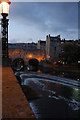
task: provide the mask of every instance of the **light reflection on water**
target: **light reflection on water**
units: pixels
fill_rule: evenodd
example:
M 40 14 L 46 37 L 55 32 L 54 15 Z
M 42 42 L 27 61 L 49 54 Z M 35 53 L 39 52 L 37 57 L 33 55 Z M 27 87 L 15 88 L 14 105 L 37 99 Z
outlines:
M 41 68 L 36 72 L 43 73 L 51 75 L 54 75 L 62 77 L 69 78 L 77 80 L 80 80 L 80 72 L 74 72 L 76 73 L 72 72 L 68 72 L 67 70 L 67 72 L 63 70 L 64 71 L 60 71 L 60 70 L 61 69 L 57 70 L 50 69 Z
M 80 110 L 80 89 L 78 89 L 77 85 L 76 87 L 74 83 L 76 83 L 76 84 L 78 83 L 74 80 L 72 81 L 71 79 L 72 84 L 71 85 L 70 80 L 65 83 L 65 82 L 64 83 L 62 79 L 62 81 L 60 81 L 58 80 L 63 78 L 57 77 L 59 78 L 55 77 L 55 79 L 59 79 L 56 81 L 54 80 L 54 76 L 48 75 L 41 73 L 32 72 L 26 73 L 27 72 L 23 73 L 25 72 L 18 73 L 20 72 L 16 73 L 17 76 L 21 76 L 20 77 L 22 80 L 22 85 L 27 85 L 33 88 L 37 91 L 39 91 L 42 95 L 47 97 L 49 100 L 49 101 L 51 100 L 52 102 L 53 99 L 58 100 L 64 100 L 68 105 L 69 106 L 73 109 L 72 110 L 76 111 Z M 36 103 L 33 101 L 30 102 L 31 107 L 36 115 L 37 119 L 39 117 L 38 110 L 40 113 L 39 109 L 39 106 L 36 107 L 36 105 L 37 101 Z M 36 100 L 40 102 L 41 99 L 38 99 L 40 100 Z M 66 81 L 66 79 L 64 79 L 64 81 Z

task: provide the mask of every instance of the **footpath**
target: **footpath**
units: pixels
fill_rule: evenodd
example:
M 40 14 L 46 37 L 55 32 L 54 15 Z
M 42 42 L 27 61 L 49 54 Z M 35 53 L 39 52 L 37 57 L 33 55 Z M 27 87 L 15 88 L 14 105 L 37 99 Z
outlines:
M 24 94 L 22 91 L 22 90 L 15 76 L 14 75 L 13 71 L 12 71 L 11 67 L 2 67 L 2 119 L 8 120 L 10 118 L 14 118 L 12 119 L 16 118 L 15 120 L 18 118 L 22 118 L 23 119 L 25 118 L 26 120 L 30 119 L 33 120 L 33 119 L 35 120 L 36 119 L 34 114 Z

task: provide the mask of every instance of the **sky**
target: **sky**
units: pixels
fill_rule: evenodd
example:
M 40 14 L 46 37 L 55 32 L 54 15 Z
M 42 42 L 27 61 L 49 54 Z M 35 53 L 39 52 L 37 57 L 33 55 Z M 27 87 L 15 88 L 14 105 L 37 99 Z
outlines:
M 79 2 L 79 0 L 10 0 L 11 2 Z M 10 1 L 9 0 L 5 0 L 6 2 Z M 5 1 L 3 0 L 0 1 Z
M 78 3 L 76 2 L 24 2 L 20 1 L 22 2 L 12 2 L 10 6 L 10 11 L 8 16 L 9 20 L 9 42 L 14 43 L 22 42 L 26 43 L 31 42 L 38 42 L 38 40 L 44 40 L 46 39 L 46 35 L 56 36 L 60 34 L 61 35 L 61 39 L 65 39 L 64 38 L 68 40 L 71 39 L 75 40 L 78 39 Z

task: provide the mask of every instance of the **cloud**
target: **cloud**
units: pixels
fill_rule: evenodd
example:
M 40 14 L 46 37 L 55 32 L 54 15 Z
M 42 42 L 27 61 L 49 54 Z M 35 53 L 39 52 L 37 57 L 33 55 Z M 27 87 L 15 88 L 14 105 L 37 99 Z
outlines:
M 75 27 L 77 23 L 78 11 L 78 4 L 76 3 L 26 3 L 22 2 L 24 3 L 14 3 L 14 6 L 11 7 L 14 7 L 10 9 L 12 9 L 12 19 L 14 16 L 16 20 L 17 19 L 23 21 L 28 25 L 28 24 L 30 25 L 35 24 L 47 26 L 46 22 L 47 24 L 49 22 L 54 23 L 51 25 L 54 25 L 55 21 L 59 26 L 59 24 L 62 25 L 63 23 L 63 27 L 65 25 L 67 26 L 68 25 L 72 27 Z
M 10 7 L 10 13 L 9 17 L 11 21 L 15 21 L 13 22 L 19 25 L 17 26 L 22 26 L 23 28 L 27 30 L 28 29 L 29 31 L 34 29 L 36 31 L 39 33 L 40 32 L 49 33 L 47 32 L 55 34 L 58 33 L 66 34 L 65 33 L 68 35 L 69 38 L 69 36 L 68 33 L 73 34 L 75 32 L 77 36 L 78 22 L 78 4 L 76 1 L 75 3 L 71 2 L 72 3 L 68 2 L 67 3 L 63 2 L 57 2 L 59 3 L 53 2 L 54 3 L 47 2 L 49 3 L 45 2 L 32 2 L 34 3 L 26 2 L 15 2 L 17 3 L 12 3 L 12 5 Z M 28 39 L 30 38 L 28 34 Z
M 12 2 L 78 2 L 80 0 L 9 0 Z

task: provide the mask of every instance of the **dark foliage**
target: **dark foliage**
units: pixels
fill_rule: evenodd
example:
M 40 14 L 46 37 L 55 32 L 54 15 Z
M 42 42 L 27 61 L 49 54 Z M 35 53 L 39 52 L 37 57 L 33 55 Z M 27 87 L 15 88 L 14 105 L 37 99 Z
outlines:
M 79 60 L 80 62 L 80 46 L 78 46 L 75 44 L 66 44 L 63 46 L 64 52 L 60 53 L 59 56 L 61 60 L 68 63 L 69 64 L 74 63 L 78 63 Z

